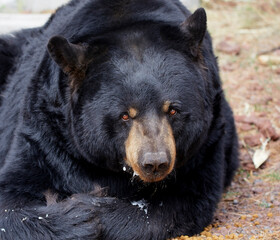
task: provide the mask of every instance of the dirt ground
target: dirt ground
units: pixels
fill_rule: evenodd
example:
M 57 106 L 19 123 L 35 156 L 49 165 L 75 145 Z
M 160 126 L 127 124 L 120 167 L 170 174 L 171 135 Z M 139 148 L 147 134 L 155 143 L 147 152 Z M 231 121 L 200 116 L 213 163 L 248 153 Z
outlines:
M 208 15 L 208 27 L 213 39 L 215 52 L 218 57 L 224 89 L 228 100 L 233 108 L 237 129 L 239 134 L 241 166 L 232 185 L 225 193 L 217 211 L 212 225 L 208 227 L 200 235 L 193 237 L 182 236 L 175 240 L 196 239 L 242 239 L 246 240 L 251 239 L 280 240 L 280 128 L 280 0 L 255 0 L 242 1 L 208 0 L 203 3 Z M 253 159 L 265 161 L 257 170 L 254 165 Z M 268 145 L 264 148 L 266 141 Z

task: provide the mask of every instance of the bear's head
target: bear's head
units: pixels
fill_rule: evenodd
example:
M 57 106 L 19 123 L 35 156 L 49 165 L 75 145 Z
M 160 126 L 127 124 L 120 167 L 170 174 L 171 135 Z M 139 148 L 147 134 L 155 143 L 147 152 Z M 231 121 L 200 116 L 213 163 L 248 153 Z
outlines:
M 71 43 L 63 37 L 57 35 L 49 40 L 48 49 L 50 55 L 65 73 L 64 78 L 69 80 L 69 117 L 69 125 L 75 147 L 85 159 L 100 167 L 116 171 L 125 171 L 137 175 L 145 182 L 157 182 L 166 178 L 174 169 L 186 163 L 198 149 L 206 137 L 212 117 L 208 88 L 210 75 L 205 66 L 203 41 L 206 31 L 206 15 L 204 9 L 199 9 L 180 25 L 174 26 L 162 23 L 142 22 L 107 32 L 99 36 L 89 37 L 81 43 Z

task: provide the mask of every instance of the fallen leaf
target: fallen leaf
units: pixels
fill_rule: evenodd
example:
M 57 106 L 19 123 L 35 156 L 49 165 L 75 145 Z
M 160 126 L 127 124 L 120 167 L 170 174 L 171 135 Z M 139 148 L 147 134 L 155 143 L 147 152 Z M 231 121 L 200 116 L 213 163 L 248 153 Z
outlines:
M 217 50 L 219 51 L 227 54 L 238 55 L 240 54 L 241 48 L 239 45 L 233 42 L 224 40 L 225 41 L 221 41 L 217 46 Z
M 262 55 L 258 57 L 258 61 L 263 65 L 276 65 L 280 64 L 280 56 L 274 55 Z
M 257 91 L 258 92 L 264 90 L 264 87 L 257 83 L 251 83 L 247 88 L 248 90 L 253 91 Z
M 276 70 L 275 68 L 275 73 L 280 75 L 280 68 L 279 66 Z
M 245 136 L 244 139 L 245 143 L 251 147 L 253 147 L 257 146 L 261 144 L 261 140 L 259 140 L 263 137 L 262 136 L 261 134 L 254 134 L 256 135 Z
M 239 123 L 252 124 L 254 124 L 265 137 L 268 138 L 272 139 L 273 141 L 277 141 L 280 137 L 280 136 L 276 131 L 272 125 L 271 121 L 268 119 L 263 117 L 259 117 L 254 115 L 248 116 L 241 115 L 239 116 L 235 116 L 235 121 Z
M 249 124 L 253 124 L 254 122 L 254 117 L 242 115 L 235 115 L 234 117 L 236 122 L 246 123 Z
M 242 131 L 249 131 L 255 128 L 254 127 L 254 126 L 250 124 L 244 123 L 237 123 L 237 127 Z
M 279 139 L 279 134 L 277 134 L 277 133 L 273 127 L 271 121 L 267 119 L 263 118 L 256 118 L 254 122 L 254 123 L 258 128 L 263 135 L 267 138 L 269 138 L 275 141 Z
M 222 64 L 221 68 L 223 71 L 227 71 L 230 72 L 236 70 L 238 67 L 238 65 L 234 63 L 227 63 L 223 65 Z
M 269 96 L 262 97 L 254 95 L 250 97 L 250 103 L 255 105 L 257 104 L 266 105 L 270 102 L 273 101 L 273 98 Z
M 269 139 L 266 139 L 262 144 L 261 148 L 256 150 L 253 156 L 253 162 L 255 166 L 256 169 L 258 169 L 268 158 L 270 154 L 268 150 L 266 150 L 266 147 L 269 141 Z

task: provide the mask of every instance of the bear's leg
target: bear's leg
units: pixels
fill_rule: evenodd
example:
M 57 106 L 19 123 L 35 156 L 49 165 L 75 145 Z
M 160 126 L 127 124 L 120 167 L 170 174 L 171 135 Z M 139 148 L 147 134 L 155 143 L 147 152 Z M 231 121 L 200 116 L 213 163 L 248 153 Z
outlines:
M 187 235 L 191 236 L 200 233 L 205 227 L 211 223 L 213 217 L 214 209 L 216 205 L 211 202 L 211 200 L 205 199 L 194 202 L 187 197 L 183 198 L 166 199 L 161 202 L 156 204 L 147 201 L 147 208 L 143 207 L 142 200 L 139 203 L 124 201 L 117 198 L 114 204 L 101 205 L 101 213 L 100 218 L 102 229 L 102 240 L 164 240 L 183 235 Z
M 0 202 L 1 209 L 0 214 L 0 240 L 13 240 L 17 239 L 28 240 L 43 240 L 53 239 L 57 240 L 76 239 L 99 239 L 101 227 L 97 215 L 95 211 L 96 207 L 100 203 L 94 202 L 92 198 L 90 203 L 88 197 L 86 201 L 83 197 L 78 199 L 74 197 L 59 203 L 53 203 L 47 206 L 33 204 L 27 207 L 19 208 L 4 207 Z

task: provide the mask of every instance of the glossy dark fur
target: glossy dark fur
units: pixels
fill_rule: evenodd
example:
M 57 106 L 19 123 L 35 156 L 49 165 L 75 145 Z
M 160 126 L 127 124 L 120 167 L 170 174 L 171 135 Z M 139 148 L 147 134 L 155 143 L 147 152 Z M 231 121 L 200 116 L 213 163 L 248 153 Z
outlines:
M 211 39 L 208 33 L 191 36 L 189 31 L 181 31 L 183 22 L 191 15 L 178 0 L 73 0 L 67 5 L 59 9 L 42 28 L 21 31 L 12 36 L 0 36 L 0 230 L 0 240 L 29 239 L 86 239 L 129 240 L 161 240 L 182 235 L 192 235 L 198 233 L 211 222 L 217 204 L 225 187 L 229 185 L 238 165 L 237 140 L 232 113 L 223 95 L 216 60 L 213 54 Z M 124 161 L 125 153 L 124 143 L 129 133 L 131 121 L 123 122 L 119 117 L 130 107 L 137 108 L 143 121 L 156 117 L 169 119 L 176 143 L 176 168 L 163 180 L 155 183 L 145 183 L 135 177 Z M 47 47 L 49 39 L 58 34 L 73 44 L 79 43 L 98 48 L 87 67 L 85 79 L 73 79 L 63 72 L 50 56 Z M 172 118 L 159 111 L 163 102 L 168 100 L 176 102 L 178 113 Z M 147 213 L 131 202 L 145 199 L 147 206 Z M 194 40 L 204 36 L 203 43 Z M 128 171 L 123 171 L 124 165 Z

